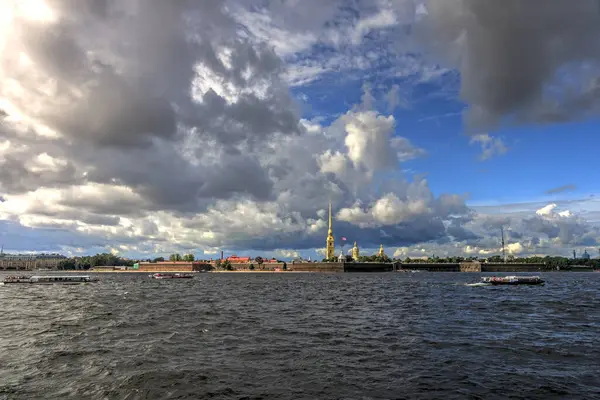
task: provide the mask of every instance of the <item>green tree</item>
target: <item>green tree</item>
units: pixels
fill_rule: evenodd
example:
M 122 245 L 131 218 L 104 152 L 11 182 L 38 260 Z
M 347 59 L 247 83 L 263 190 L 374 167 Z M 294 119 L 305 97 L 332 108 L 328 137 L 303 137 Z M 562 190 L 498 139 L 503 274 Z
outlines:
M 156 258 L 155 258 L 151 261 L 155 263 L 158 262 L 163 262 L 165 261 L 164 257 L 158 257 Z
M 75 270 L 77 267 L 74 261 L 75 260 L 69 259 L 65 260 L 63 260 L 59 262 L 57 268 L 60 270 Z
M 249 266 L 249 270 L 254 270 L 255 268 L 253 264 L 250 264 Z
M 193 262 L 195 259 L 194 255 L 192 254 L 187 254 L 183 256 L 183 261 L 189 262 Z
M 225 260 L 225 261 L 220 264 L 222 265 L 220 265 L 223 270 L 232 271 L 233 269 L 233 268 L 229 260 Z
M 180 254 L 176 253 L 175 254 L 171 254 L 169 258 L 170 261 L 182 261 L 182 258 Z

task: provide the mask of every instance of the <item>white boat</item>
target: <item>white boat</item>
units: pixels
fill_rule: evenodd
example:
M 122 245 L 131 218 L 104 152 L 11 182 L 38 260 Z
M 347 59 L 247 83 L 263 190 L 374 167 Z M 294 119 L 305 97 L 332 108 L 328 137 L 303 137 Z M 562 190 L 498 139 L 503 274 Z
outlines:
M 179 273 L 155 273 L 148 276 L 154 279 L 188 279 L 193 278 L 193 274 Z
M 52 275 L 40 276 L 37 275 L 33 276 L 12 276 L 6 277 L 2 283 L 5 284 L 56 284 L 71 285 L 84 284 L 97 281 L 99 279 L 94 279 L 89 276 L 81 275 L 68 276 L 64 275 Z
M 546 282 L 538 276 L 512 276 L 498 277 L 495 276 L 491 277 L 481 277 L 482 283 L 492 285 L 542 285 Z

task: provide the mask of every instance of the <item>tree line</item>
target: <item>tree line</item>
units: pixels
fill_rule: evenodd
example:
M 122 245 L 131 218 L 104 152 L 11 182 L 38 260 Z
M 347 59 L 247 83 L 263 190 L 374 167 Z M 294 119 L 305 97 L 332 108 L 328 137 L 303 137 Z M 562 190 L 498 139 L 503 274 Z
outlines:
M 102 253 L 91 256 L 73 257 L 60 261 L 57 267 L 60 270 L 76 270 L 80 269 L 87 270 L 99 266 L 132 266 L 136 261 L 120 257 L 110 253 Z
M 383 256 L 375 255 L 369 256 L 360 256 L 355 262 L 397 262 L 405 264 L 418 263 L 451 263 L 456 264 L 456 263 L 477 261 L 483 263 L 504 263 L 503 257 L 499 255 L 483 258 L 475 256 L 465 257 L 460 256 L 440 257 L 433 256 L 426 259 L 405 257 L 407 258 L 396 258 L 392 259 L 386 255 Z M 600 269 L 600 259 L 578 259 L 556 256 L 546 256 L 516 257 L 511 255 L 507 257 L 507 263 L 538 264 L 545 264 L 547 269 L 556 269 L 567 270 L 574 266 L 587 266 L 596 269 Z M 325 258 L 321 262 L 337 262 L 339 257 L 334 257 L 329 259 Z M 354 262 L 352 256 L 345 256 L 346 262 Z
M 163 256 L 152 259 L 135 260 L 123 258 L 110 253 L 102 253 L 91 256 L 73 257 L 62 260 L 58 265 L 59 270 L 74 270 L 81 269 L 85 270 L 100 266 L 132 266 L 139 261 L 156 262 L 162 262 L 166 260 Z M 554 269 L 569 270 L 573 265 L 591 267 L 595 269 L 600 269 L 600 259 L 576 259 L 564 257 L 548 256 L 515 257 L 511 255 L 507 257 L 507 262 L 511 263 L 540 264 L 545 264 L 547 269 Z M 392 259 L 387 256 L 373 255 L 369 256 L 360 256 L 356 262 L 400 262 L 405 264 L 418 263 L 456 263 L 474 261 L 494 263 L 503 263 L 503 257 L 499 255 L 492 256 L 487 258 L 454 256 L 448 257 L 439 257 L 433 256 L 426 259 L 396 258 Z M 176 253 L 169 256 L 169 261 L 184 261 L 191 262 L 195 260 L 194 254 L 181 255 Z M 215 269 L 233 270 L 232 264 L 227 260 L 215 260 Z M 249 269 L 263 269 L 264 259 L 259 256 L 249 265 Z M 339 258 L 335 257 L 330 259 L 323 259 L 322 262 L 337 262 Z M 346 256 L 346 262 L 354 261 L 351 256 Z M 284 270 L 286 265 L 282 260 L 277 262 L 284 263 Z

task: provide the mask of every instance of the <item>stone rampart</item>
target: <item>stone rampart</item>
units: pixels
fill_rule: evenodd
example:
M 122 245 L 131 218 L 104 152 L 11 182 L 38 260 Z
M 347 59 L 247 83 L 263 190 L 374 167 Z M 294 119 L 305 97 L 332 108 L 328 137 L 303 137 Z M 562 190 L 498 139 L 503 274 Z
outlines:
M 256 263 L 231 263 L 233 270 L 240 271 L 251 270 L 250 266 L 252 265 L 254 269 L 252 270 L 261 271 L 275 271 L 276 269 L 283 270 L 285 263 L 264 263 L 260 265 Z M 288 268 L 290 264 L 287 264 Z
M 140 264 L 138 269 L 132 269 L 133 271 L 158 273 L 163 272 L 191 272 L 194 270 L 193 263 L 177 263 L 141 263 Z
M 481 272 L 535 272 L 547 270 L 545 264 L 529 264 L 525 263 L 521 264 L 513 263 L 515 264 L 491 263 L 481 263 Z
M 303 272 L 344 272 L 344 263 L 335 262 L 331 262 L 325 263 L 322 262 L 318 263 L 291 263 L 287 265 L 288 271 Z
M 419 270 L 435 272 L 460 272 L 460 265 L 457 263 L 410 263 L 406 264 L 402 263 L 400 266 L 401 269 L 406 270 Z
M 459 264 L 459 268 L 460 272 L 480 272 L 482 271 L 480 262 L 476 261 L 468 262 L 462 262 Z
M 350 262 L 343 264 L 344 272 L 389 272 L 394 271 L 394 263 L 356 263 Z

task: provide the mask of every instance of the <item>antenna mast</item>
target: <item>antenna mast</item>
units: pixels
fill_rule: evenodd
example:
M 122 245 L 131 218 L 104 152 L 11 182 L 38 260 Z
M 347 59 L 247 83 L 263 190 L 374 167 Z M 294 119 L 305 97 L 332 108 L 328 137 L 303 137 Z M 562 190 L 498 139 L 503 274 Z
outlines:
M 505 250 L 505 246 L 504 233 L 503 226 L 501 226 L 502 245 L 502 252 L 504 263 L 508 262 L 507 261 Z

